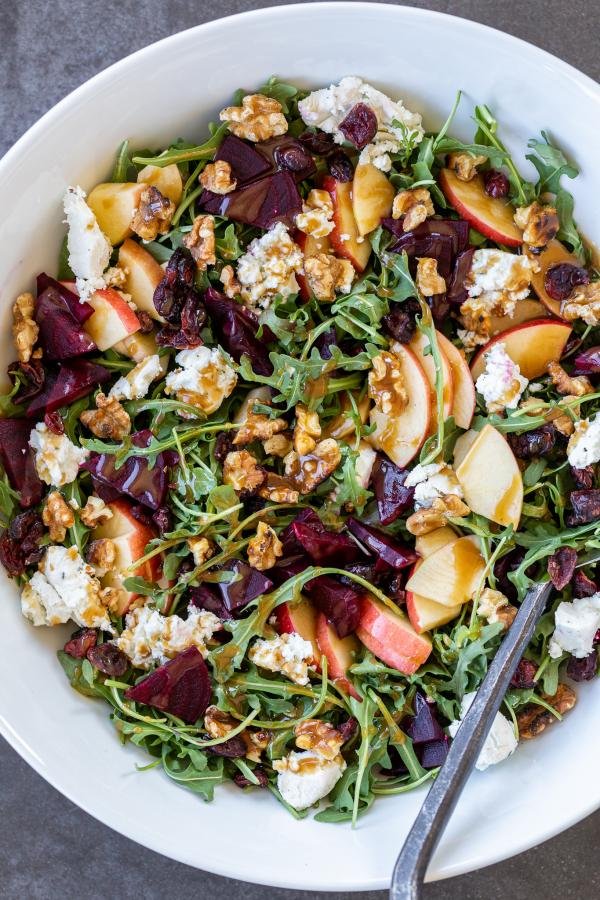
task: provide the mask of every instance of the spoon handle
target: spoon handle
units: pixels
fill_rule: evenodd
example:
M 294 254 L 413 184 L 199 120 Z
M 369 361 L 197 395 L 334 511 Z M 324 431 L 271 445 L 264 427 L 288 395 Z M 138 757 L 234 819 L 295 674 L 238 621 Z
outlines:
M 422 896 L 422 886 L 430 859 L 474 766 L 517 665 L 531 638 L 537 622 L 543 610 L 551 588 L 550 582 L 534 586 L 527 594 L 512 625 L 490 665 L 486 676 L 452 743 L 447 758 L 429 792 L 397 859 L 393 872 L 390 890 L 390 900 L 419 900 Z

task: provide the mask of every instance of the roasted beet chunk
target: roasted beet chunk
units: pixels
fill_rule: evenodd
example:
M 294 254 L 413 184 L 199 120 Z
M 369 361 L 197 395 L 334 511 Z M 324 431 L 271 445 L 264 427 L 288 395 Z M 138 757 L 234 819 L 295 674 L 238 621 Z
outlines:
M 39 327 L 39 343 L 44 350 L 44 357 L 51 360 L 62 360 L 84 354 L 96 350 L 96 345 L 81 327 L 81 322 L 74 316 L 64 298 L 64 294 L 51 285 L 38 296 L 36 303 L 35 319 Z
M 102 644 L 93 646 L 87 651 L 87 659 L 97 670 L 110 677 L 121 677 L 127 671 L 129 664 L 127 657 L 120 649 L 110 642 L 107 642 Z
M 156 670 L 126 691 L 125 698 L 151 706 L 182 719 L 186 724 L 194 725 L 210 704 L 212 690 L 209 671 L 197 647 L 191 647 Z
M 586 524 L 600 518 L 600 489 L 591 489 L 589 490 L 580 490 L 571 492 L 570 497 L 573 510 L 572 514 L 568 518 L 568 524 L 573 525 L 577 525 Z
M 0 418 L 0 460 L 5 471 L 11 486 L 19 494 L 19 503 L 22 508 L 28 508 L 39 503 L 43 495 L 44 487 L 36 471 L 34 451 L 29 447 L 29 439 L 31 431 L 31 422 L 25 419 Z
M 404 729 L 414 744 L 420 744 L 436 740 L 442 740 L 444 737 L 444 733 L 437 719 L 435 711 L 435 705 L 431 702 L 421 693 L 417 692 L 414 703 L 415 713 L 410 719 Z
M 327 575 L 323 575 L 311 580 L 306 584 L 304 589 L 333 626 L 341 639 L 356 630 L 360 617 L 360 605 L 361 593 L 353 587 L 342 584 L 333 577 Z
M 446 299 L 450 305 L 460 305 L 467 299 L 468 293 L 465 283 L 466 278 L 471 268 L 474 252 L 474 248 L 470 248 L 458 254 L 455 259 L 453 269 L 447 285 Z
M 64 362 L 58 367 L 52 366 L 47 369 L 43 389 L 34 396 L 26 411 L 26 415 L 31 418 L 37 418 L 48 413 L 51 413 L 63 406 L 69 405 L 92 392 L 97 386 L 109 381 L 112 377 L 111 371 L 102 366 L 85 359 L 77 359 Z
M 557 301 L 563 301 L 569 296 L 577 285 L 590 283 L 589 275 L 585 269 L 568 263 L 559 263 L 548 268 L 544 277 L 544 286 L 547 293 L 551 298 Z
M 423 768 L 427 770 L 440 767 L 444 764 L 450 748 L 450 739 L 446 734 L 440 740 L 430 741 L 420 746 L 420 761 Z
M 15 403 L 23 404 L 31 400 L 41 392 L 45 382 L 46 376 L 46 369 L 40 358 L 31 357 L 28 363 L 16 361 L 10 364 L 7 368 L 7 373 L 13 386 L 14 386 L 18 378 L 19 384 L 14 400 Z
M 378 125 L 377 117 L 372 109 L 365 103 L 360 102 L 354 105 L 339 126 L 339 129 L 347 140 L 351 143 L 358 149 L 362 149 L 372 141 L 377 131 Z
M 556 439 L 556 433 L 554 427 L 549 423 L 537 429 L 519 434 L 511 433 L 507 436 L 512 450 L 516 457 L 522 459 L 529 459 L 540 456 L 545 456 L 553 449 Z
M 216 586 L 221 595 L 224 605 L 229 612 L 234 614 L 244 608 L 249 602 L 266 593 L 273 587 L 273 581 L 261 572 L 238 559 L 234 559 L 225 564 L 219 571 L 230 573 L 230 581 L 219 581 Z
M 385 456 L 378 454 L 373 469 L 371 480 L 377 503 L 379 518 L 382 525 L 389 525 L 394 521 L 407 509 L 411 506 L 414 494 L 414 489 L 403 486 L 409 471 L 401 469 Z
M 263 329 L 261 339 L 257 337 L 260 325 L 253 313 L 234 301 L 229 299 L 211 287 L 205 292 L 204 300 L 212 325 L 213 331 L 218 340 L 238 363 L 243 355 L 249 356 L 254 373 L 269 376 L 273 371 L 266 345 L 271 338 L 267 329 Z
M 144 456 L 130 456 L 122 466 L 117 468 L 114 455 L 92 453 L 82 467 L 91 473 L 96 481 L 116 492 L 111 499 L 123 494 L 155 511 L 163 507 L 168 487 L 168 462 L 170 461 L 164 453 L 158 453 L 153 467 L 149 466 L 148 458 Z M 152 432 L 145 430 L 132 435 L 132 443 L 139 448 L 148 446 L 152 438 Z
M 281 537 L 285 556 L 304 552 L 317 564 L 322 564 L 330 562 L 340 566 L 358 559 L 363 555 L 356 543 L 348 535 L 337 533 L 327 530 L 316 513 L 310 509 L 305 509 L 296 518 L 283 532 Z
M 600 346 L 594 346 L 582 352 L 575 357 L 574 364 L 574 375 L 584 374 L 590 375 L 600 373 Z
M 189 600 L 195 607 L 209 611 L 213 613 L 222 620 L 230 620 L 234 617 L 229 609 L 228 609 L 220 595 L 217 594 L 215 586 L 204 584 L 197 587 L 191 588 L 189 594 Z
M 86 658 L 88 651 L 96 645 L 97 637 L 97 633 L 95 629 L 87 628 L 80 628 L 72 634 L 70 640 L 66 642 L 63 648 L 64 652 L 74 658 L 81 659 Z
M 350 517 L 347 522 L 347 527 L 357 540 L 365 546 L 376 558 L 376 571 L 387 568 L 396 570 L 405 568 L 415 563 L 420 558 L 415 550 L 402 544 L 395 538 L 376 528 L 358 521 L 355 517 Z
M 332 137 L 321 131 L 310 131 L 308 130 L 299 135 L 300 142 L 315 156 L 327 156 L 334 152 L 338 149 L 338 145 L 334 141 Z
M 15 517 L 0 538 L 0 561 L 10 576 L 15 577 L 24 573 L 27 566 L 36 564 L 41 558 L 44 550 L 39 545 L 45 531 L 43 523 L 39 514 L 33 510 L 28 510 Z

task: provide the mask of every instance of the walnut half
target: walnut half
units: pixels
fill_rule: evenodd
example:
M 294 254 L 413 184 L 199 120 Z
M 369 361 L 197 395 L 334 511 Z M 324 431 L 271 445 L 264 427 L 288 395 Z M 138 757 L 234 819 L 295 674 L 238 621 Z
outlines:
M 214 230 L 214 219 L 212 215 L 206 214 L 202 214 L 195 217 L 193 222 L 192 229 L 183 239 L 183 243 L 190 251 L 199 271 L 205 271 L 207 267 L 215 264 L 216 260 L 216 244 Z
M 255 457 L 246 450 L 228 452 L 223 464 L 223 484 L 230 484 L 242 499 L 252 496 L 265 484 L 267 473 L 258 463 Z
M 272 568 L 276 563 L 277 559 L 283 555 L 283 546 L 276 533 L 272 527 L 261 520 L 258 524 L 256 534 L 250 541 L 247 548 L 248 560 L 251 566 L 260 571 L 262 571 Z
M 153 241 L 159 233 L 164 234 L 168 231 L 176 208 L 174 203 L 166 197 L 155 186 L 149 186 L 142 191 L 140 198 L 139 205 L 133 216 L 130 226 L 133 232 L 146 241 Z
M 260 94 L 252 94 L 243 97 L 241 106 L 224 108 L 219 115 L 220 120 L 227 123 L 231 132 L 238 137 L 255 142 L 265 141 L 269 138 L 285 134 L 288 129 L 288 123 L 283 113 L 281 104 L 276 100 Z
M 66 534 L 66 529 L 72 527 L 75 521 L 75 517 L 73 509 L 67 504 L 60 492 L 56 491 L 52 491 L 47 498 L 42 513 L 43 523 L 48 527 L 50 538 L 53 542 L 61 543 L 65 540 Z
M 38 338 L 39 328 L 33 318 L 35 303 L 32 293 L 23 293 L 18 296 L 13 306 L 13 323 L 12 330 L 14 342 L 20 362 L 27 363 L 31 358 L 33 348 Z
M 129 415 L 116 398 L 107 397 L 100 391 L 96 397 L 97 410 L 87 410 L 81 413 L 80 420 L 93 434 L 100 438 L 121 441 L 131 431 L 131 420 Z
M 559 230 L 560 224 L 556 208 L 549 205 L 543 205 L 536 201 L 526 207 L 518 207 L 514 214 L 514 220 L 516 225 L 523 230 L 523 242 L 532 247 L 544 247 L 555 238 Z
M 532 703 L 525 706 L 516 716 L 519 734 L 519 739 L 530 740 L 538 735 L 557 720 L 551 712 L 539 705 Z M 559 684 L 555 696 L 543 695 L 543 699 L 553 707 L 561 715 L 573 708 L 576 702 L 576 694 L 567 684 Z

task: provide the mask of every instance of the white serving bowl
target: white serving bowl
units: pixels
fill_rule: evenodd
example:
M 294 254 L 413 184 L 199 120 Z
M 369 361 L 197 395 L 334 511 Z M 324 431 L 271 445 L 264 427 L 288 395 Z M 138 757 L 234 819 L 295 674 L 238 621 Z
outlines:
M 539 49 L 489 28 L 441 14 L 388 5 L 325 3 L 272 8 L 213 22 L 174 36 L 138 52 L 96 76 L 48 112 L 0 162 L 0 276 L 3 367 L 14 357 L 10 345 L 10 307 L 17 293 L 32 287 L 35 274 L 44 269 L 54 273 L 63 230 L 61 200 L 66 185 L 77 183 L 88 189 L 109 174 L 117 145 L 127 136 L 134 146 L 161 146 L 178 136 L 199 140 L 238 86 L 254 89 L 273 73 L 305 86 L 323 86 L 348 74 L 358 74 L 424 114 L 426 124 L 434 128 L 446 117 L 459 87 L 466 93 L 452 131 L 466 138 L 474 132 L 468 117 L 474 103 L 488 103 L 501 123 L 502 135 L 522 165 L 527 139 L 545 129 L 583 169 L 574 186 L 577 220 L 591 239 L 600 239 L 597 207 L 600 149 L 600 89 L 590 79 Z M 218 789 L 215 802 L 208 805 L 170 782 L 159 770 L 137 774 L 134 764 L 148 761 L 138 749 L 121 747 L 104 704 L 87 700 L 71 690 L 53 652 L 64 642 L 63 629 L 34 629 L 21 617 L 16 589 L 2 573 L 0 681 L 0 730 L 15 749 L 51 784 L 92 815 L 123 834 L 174 859 L 230 877 L 296 889 L 353 891 L 387 887 L 394 858 L 424 797 L 424 790 L 379 801 L 357 827 L 293 821 L 269 794 L 243 794 L 233 786 Z M 600 682 L 580 687 L 578 707 L 540 739 L 522 745 L 511 759 L 494 769 L 473 775 L 430 868 L 430 879 L 448 877 L 498 861 L 553 836 L 600 806 L 600 782 L 595 771 L 595 750 L 600 742 L 600 721 L 595 708 L 600 697 Z

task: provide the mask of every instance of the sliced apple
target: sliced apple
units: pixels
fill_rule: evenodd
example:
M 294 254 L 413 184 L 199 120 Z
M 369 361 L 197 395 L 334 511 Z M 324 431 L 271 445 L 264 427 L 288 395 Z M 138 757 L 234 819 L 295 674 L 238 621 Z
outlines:
M 313 646 L 313 665 L 320 671 L 321 649 L 318 643 L 317 628 L 317 612 L 308 599 L 304 598 L 295 603 L 282 603 L 275 609 L 276 629 L 280 634 L 297 634 Z
M 137 308 L 145 312 L 155 320 L 160 322 L 164 321 L 155 308 L 153 300 L 154 292 L 164 276 L 164 271 L 152 255 L 135 241 L 127 238 L 119 250 L 119 265 L 126 273 L 126 280 L 124 289 L 131 297 Z
M 485 193 L 483 178 L 479 175 L 467 182 L 461 181 L 452 170 L 445 168 L 440 172 L 439 179 L 440 186 L 446 198 L 453 208 L 474 228 L 487 237 L 500 244 L 517 247 L 522 244 L 522 232 L 513 221 L 514 209 L 508 200 L 492 198 Z
M 88 301 L 95 311 L 85 323 L 84 327 L 86 332 L 96 344 L 99 350 L 104 351 L 136 332 L 140 330 L 140 321 L 122 295 L 112 288 L 95 291 Z
M 519 523 L 523 502 L 523 485 L 521 472 L 516 459 L 507 441 L 494 427 L 488 424 L 481 430 L 456 470 L 456 475 L 463 489 L 465 501 L 474 512 L 502 526 L 512 525 L 516 529 Z
M 453 386 L 453 394 L 451 414 L 459 427 L 465 429 L 469 428 L 473 417 L 476 403 L 476 394 L 469 366 L 463 353 L 440 332 L 436 332 L 439 346 L 451 369 Z
M 298 230 L 294 235 L 294 239 L 297 244 L 302 250 L 305 258 L 309 258 L 315 256 L 320 253 L 330 253 L 332 248 L 328 235 L 321 238 L 316 238 L 312 235 L 308 235 Z M 297 273 L 296 277 L 300 290 L 301 297 L 306 301 L 310 300 L 311 294 L 305 276 Z
M 382 218 L 390 215 L 395 194 L 395 190 L 386 175 L 372 164 L 359 164 L 356 168 L 352 185 L 352 194 L 353 210 L 359 234 L 363 236 L 370 233 L 379 226 Z
M 422 596 L 446 607 L 453 607 L 468 602 L 478 586 L 485 568 L 485 561 L 477 546 L 477 539 L 472 536 L 465 536 L 457 539 L 445 545 L 424 559 L 419 567 L 411 575 L 406 584 L 406 590 Z
M 183 181 L 178 167 L 175 163 L 164 167 L 148 165 L 139 171 L 137 178 L 137 182 L 156 187 L 163 195 L 177 205 L 180 201 L 183 193 Z
M 415 548 L 417 552 L 422 558 L 426 558 L 442 547 L 456 540 L 458 536 L 450 526 L 442 526 L 432 531 L 417 537 L 415 541 Z
M 408 615 L 412 625 L 419 634 L 432 630 L 456 618 L 461 612 L 462 604 L 451 606 L 445 606 L 411 591 L 406 590 L 406 606 Z M 412 569 L 414 573 L 421 564 L 419 560 Z M 453 537 L 450 542 L 457 539 L 453 532 Z
M 328 676 L 342 691 L 359 700 L 360 696 L 356 691 L 348 677 L 348 670 L 355 661 L 355 657 L 360 645 L 354 635 L 349 635 L 344 638 L 339 638 L 333 626 L 328 623 L 324 613 L 318 613 L 316 620 L 316 631 L 318 648 L 321 655 L 326 656 L 328 667 Z
M 406 675 L 411 675 L 423 665 L 432 651 L 431 641 L 427 637 L 418 634 L 403 614 L 396 613 L 387 606 L 369 594 L 364 594 L 361 603 L 361 615 L 356 634 L 364 645 L 384 663 Z
M 431 388 L 431 410 L 430 433 L 435 430 L 437 423 L 436 385 L 436 367 L 433 355 L 427 352 L 429 348 L 429 340 L 424 333 L 417 331 L 408 345 L 418 360 L 425 374 Z M 451 415 L 453 407 L 454 387 L 452 370 L 441 344 L 438 344 L 441 362 L 443 389 L 443 414 L 445 419 Z M 395 352 L 399 344 L 394 342 L 390 348 Z
M 334 208 L 333 220 L 335 225 L 334 229 L 329 236 L 332 247 L 337 255 L 349 259 L 360 274 L 365 269 L 369 261 L 371 250 L 371 244 L 369 239 L 360 235 L 357 223 L 354 215 L 352 197 L 352 182 L 341 182 L 330 176 L 326 176 L 323 180 L 323 187 L 331 196 Z
M 548 269 L 555 265 L 562 264 L 568 264 L 580 267 L 582 262 L 573 254 L 558 240 L 554 239 L 543 249 L 541 253 L 533 254 L 529 245 L 523 245 L 522 252 L 539 265 L 539 270 L 532 275 L 531 281 L 533 289 L 541 302 L 554 316 L 560 317 L 560 311 L 561 303 L 549 296 L 545 288 L 545 277 Z
M 484 354 L 497 342 L 504 343 L 507 355 L 519 366 L 521 374 L 529 380 L 546 374 L 548 363 L 560 359 L 572 330 L 571 326 L 564 322 L 550 319 L 530 321 L 507 330 L 492 338 L 476 355 L 470 364 L 474 383 L 485 369 Z
M 407 406 L 399 413 L 392 415 L 385 414 L 377 407 L 372 408 L 370 414 L 370 424 L 374 426 L 374 431 L 368 436 L 368 440 L 375 448 L 384 452 L 399 468 L 404 468 L 419 451 L 430 430 L 432 402 L 430 384 L 415 354 L 407 346 L 397 343 L 394 348 L 408 398 Z
M 149 356 L 158 354 L 159 350 L 154 333 L 143 333 L 139 331 L 120 341 L 112 347 L 114 350 L 138 363 L 143 361 Z M 164 373 L 167 370 L 169 357 L 166 355 L 161 358 L 161 363 Z
M 531 299 L 524 299 L 517 302 L 512 316 L 504 315 L 490 317 L 490 335 L 494 336 L 515 326 L 531 320 L 543 318 L 547 312 L 546 308 L 538 301 Z
M 351 415 L 353 408 L 352 404 L 345 391 L 340 402 L 340 412 L 329 424 L 326 429 L 326 436 L 331 437 L 337 440 L 342 440 L 355 435 L 356 431 L 355 423 Z M 363 425 L 366 422 L 369 412 L 370 401 L 368 395 L 365 394 L 361 399 L 357 395 L 353 395 L 360 420 Z
M 478 431 L 471 429 L 469 429 L 457 439 L 454 449 L 453 460 L 453 464 L 455 469 L 457 468 L 465 457 L 472 445 L 479 435 Z
M 94 213 L 100 228 L 114 246 L 119 244 L 133 233 L 131 227 L 131 222 L 139 204 L 145 185 L 136 183 L 103 183 L 96 186 L 87 197 L 87 202 Z

